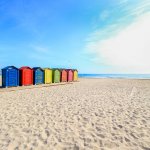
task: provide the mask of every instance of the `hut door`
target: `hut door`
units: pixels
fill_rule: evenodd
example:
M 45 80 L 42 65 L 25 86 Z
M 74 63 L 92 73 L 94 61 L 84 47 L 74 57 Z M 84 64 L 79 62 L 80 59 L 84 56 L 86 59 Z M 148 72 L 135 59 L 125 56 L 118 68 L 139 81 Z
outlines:
M 13 69 L 10 69 L 8 72 L 8 85 L 11 86 L 15 86 L 17 83 L 17 71 Z
M 60 82 L 60 72 L 56 70 L 55 73 L 55 82 Z
M 51 77 L 52 75 L 51 70 L 46 70 L 46 79 L 47 83 L 51 83 L 52 81 L 51 82 Z
M 36 82 L 38 83 L 42 83 L 43 75 L 42 71 L 41 70 L 37 70 L 36 73 Z
M 74 81 L 77 81 L 78 79 L 78 74 L 76 70 L 74 73 Z
M 69 71 L 68 77 L 68 81 L 72 81 L 73 76 L 72 71 Z
M 67 72 L 66 71 L 62 71 L 62 77 L 61 75 L 62 81 L 62 82 L 67 81 Z
M 26 70 L 25 70 L 24 74 L 25 74 L 24 78 L 25 82 L 25 84 L 31 84 L 32 82 L 32 72 L 28 69 Z

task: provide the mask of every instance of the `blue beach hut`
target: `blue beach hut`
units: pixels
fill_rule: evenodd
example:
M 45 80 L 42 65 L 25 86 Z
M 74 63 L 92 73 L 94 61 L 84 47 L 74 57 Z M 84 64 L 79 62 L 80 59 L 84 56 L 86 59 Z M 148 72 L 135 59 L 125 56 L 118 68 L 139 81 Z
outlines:
M 2 87 L 8 87 L 19 86 L 19 69 L 13 66 L 8 66 L 2 69 Z
M 38 67 L 34 67 L 33 70 L 33 81 L 34 85 L 39 84 L 43 84 L 44 82 L 44 70 L 42 68 Z

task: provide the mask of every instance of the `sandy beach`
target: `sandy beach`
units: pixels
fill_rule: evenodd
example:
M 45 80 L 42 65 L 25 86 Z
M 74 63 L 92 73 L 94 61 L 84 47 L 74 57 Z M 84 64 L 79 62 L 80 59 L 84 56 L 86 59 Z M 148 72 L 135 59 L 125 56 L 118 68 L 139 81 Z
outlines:
M 64 85 L 17 90 L 15 91 L 4 90 L 0 89 L 0 150 L 150 150 L 150 80 L 105 79 L 80 79 L 80 82 Z

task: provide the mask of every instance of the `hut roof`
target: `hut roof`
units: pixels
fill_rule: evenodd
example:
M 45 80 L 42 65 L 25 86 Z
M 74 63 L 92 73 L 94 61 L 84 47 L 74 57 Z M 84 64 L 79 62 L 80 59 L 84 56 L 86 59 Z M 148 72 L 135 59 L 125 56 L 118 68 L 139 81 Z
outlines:
M 44 70 L 40 67 L 34 67 L 31 69 L 35 70 L 39 69 L 43 71 Z
M 44 70 L 48 69 L 51 70 L 53 69 L 46 67 L 48 68 L 41 68 Z
M 72 69 L 73 71 L 77 71 L 78 73 L 78 70 L 76 69 Z
M 24 66 L 20 68 L 20 70 L 27 69 L 31 69 L 31 70 L 33 69 L 27 66 Z
M 65 69 L 68 71 L 73 71 L 73 69 Z
M 61 69 L 59 68 L 52 68 L 52 70 L 57 70 L 61 71 Z
M 14 66 L 8 66 L 4 68 L 1 70 L 6 70 L 12 68 L 17 69 L 17 70 L 19 69 Z
M 63 71 L 63 70 L 67 71 L 67 69 L 65 68 L 61 68 L 58 70 Z

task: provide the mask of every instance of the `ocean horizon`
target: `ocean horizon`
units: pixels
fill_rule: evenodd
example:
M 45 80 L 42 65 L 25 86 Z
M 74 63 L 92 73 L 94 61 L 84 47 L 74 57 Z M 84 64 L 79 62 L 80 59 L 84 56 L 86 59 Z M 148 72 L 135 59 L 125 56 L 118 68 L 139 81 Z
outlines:
M 79 74 L 79 78 L 113 78 L 128 79 L 150 79 L 150 74 Z

